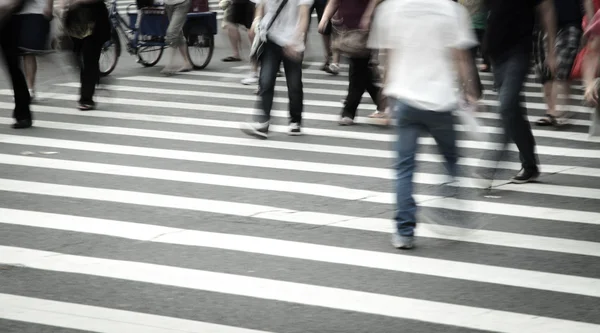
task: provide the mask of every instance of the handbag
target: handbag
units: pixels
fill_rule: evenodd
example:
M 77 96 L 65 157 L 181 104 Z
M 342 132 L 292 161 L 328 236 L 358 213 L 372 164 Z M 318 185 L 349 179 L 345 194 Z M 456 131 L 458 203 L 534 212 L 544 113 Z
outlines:
M 92 35 L 96 22 L 96 15 L 94 12 L 94 8 L 88 5 L 79 5 L 74 7 L 68 6 L 64 15 L 64 29 L 67 35 L 74 38 L 81 39 Z
M 336 36 L 332 44 L 332 48 L 351 57 L 368 57 L 372 51 L 367 46 L 369 34 L 368 30 L 340 28 L 334 25 L 333 28 Z
M 266 43 L 266 33 L 272 26 L 286 4 L 287 4 L 288 0 L 283 0 L 277 10 L 275 14 L 267 26 L 265 32 L 265 39 L 262 38 L 262 32 L 260 28 L 260 24 L 255 25 L 255 37 L 251 47 L 250 58 L 254 61 L 258 61 L 261 57 L 264 51 Z

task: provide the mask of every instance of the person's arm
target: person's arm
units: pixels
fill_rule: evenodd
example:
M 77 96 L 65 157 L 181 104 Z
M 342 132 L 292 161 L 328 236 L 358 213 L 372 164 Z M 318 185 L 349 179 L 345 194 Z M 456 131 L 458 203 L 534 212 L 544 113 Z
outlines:
M 467 11 L 464 7 L 458 5 L 458 24 L 456 30 L 455 40 L 449 45 L 454 61 L 460 84 L 463 88 L 467 101 L 472 103 L 477 101 L 482 96 L 482 91 L 480 90 L 478 76 L 476 72 L 476 67 L 472 53 L 470 49 L 478 44 L 477 39 L 474 34 L 470 17 Z
M 372 19 L 375 11 L 375 9 L 383 0 L 370 0 L 368 5 L 361 19 L 360 26 L 361 29 L 368 30 L 371 24 Z
M 264 2 L 260 0 L 259 0 L 254 1 L 256 5 L 253 23 L 252 23 L 251 27 L 248 32 L 250 39 L 254 39 L 255 37 L 256 27 L 260 22 L 261 21 L 263 16 L 264 16 Z
M 548 53 L 546 59 L 547 64 L 549 69 L 554 73 L 556 69 L 556 54 L 555 50 L 556 30 L 557 30 L 556 23 L 556 16 L 554 4 L 553 0 L 544 0 L 538 5 L 538 9 L 541 19 L 542 25 L 547 36 L 548 46 Z
M 310 10 L 311 6 L 309 5 L 302 5 L 298 6 L 298 14 L 299 16 L 297 25 L 296 30 L 296 35 L 298 39 L 298 40 L 303 41 L 305 40 L 305 36 L 307 32 L 309 26 L 309 22 Z
M 46 18 L 51 19 L 53 16 L 53 12 L 54 0 L 47 0 L 46 2 L 46 6 L 43 13 L 46 17 Z
M 321 21 L 319 22 L 318 31 L 321 33 L 325 32 L 326 29 L 329 22 L 337 11 L 339 7 L 340 1 L 341 0 L 329 0 L 322 17 Z
M 584 3 L 585 16 L 586 16 L 588 21 L 589 23 L 595 14 L 595 8 L 594 1 L 592 0 L 585 0 Z

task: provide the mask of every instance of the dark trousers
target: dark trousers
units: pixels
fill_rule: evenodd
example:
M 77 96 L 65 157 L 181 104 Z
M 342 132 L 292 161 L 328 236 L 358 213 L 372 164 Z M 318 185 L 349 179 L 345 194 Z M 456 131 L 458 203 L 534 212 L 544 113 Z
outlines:
M 472 48 L 471 51 L 473 55 L 473 57 L 475 60 L 479 52 L 479 55 L 480 53 L 483 60 L 483 63 L 488 66 L 489 69 L 491 65 L 491 63 L 489 57 L 485 54 L 482 47 L 484 39 L 485 34 L 485 30 L 481 29 L 475 29 L 474 31 L 479 43 L 479 45 Z
M 29 94 L 27 83 L 23 72 L 21 66 L 19 53 L 17 45 L 18 27 L 17 16 L 7 17 L 0 31 L 0 45 L 3 57 L 9 73 L 14 93 L 15 106 L 13 116 L 17 121 L 26 120 L 32 120 L 32 115 L 30 109 L 31 98 Z
M 498 90 L 499 101 L 500 103 L 499 110 L 502 120 L 505 133 L 504 144 L 507 145 L 510 139 L 516 144 L 520 153 L 520 158 L 523 168 L 530 171 L 537 170 L 537 157 L 535 153 L 535 142 L 530 124 L 527 118 L 527 111 L 525 105 L 524 97 L 521 93 L 527 75 L 530 67 L 530 53 L 518 49 L 510 51 L 503 57 L 501 62 L 493 62 L 493 69 L 495 84 Z M 502 155 L 497 156 L 498 161 Z
M 303 104 L 302 62 L 290 59 L 284 56 L 282 47 L 272 42 L 268 41 L 265 46 L 263 53 L 260 60 L 261 64 L 259 79 L 259 107 L 263 112 L 258 117 L 257 121 L 261 123 L 269 121 L 272 108 L 276 81 L 281 62 L 283 62 L 288 91 L 290 118 L 290 123 L 296 123 L 301 124 L 302 120 Z
M 346 103 L 343 109 L 342 116 L 354 119 L 356 115 L 357 109 L 362 99 L 364 92 L 367 91 L 370 95 L 376 105 L 380 106 L 381 88 L 376 85 L 375 77 L 377 75 L 370 64 L 370 57 L 364 58 L 350 58 L 349 81 L 348 94 L 346 99 Z
M 93 35 L 82 39 L 73 39 L 75 52 L 80 68 L 80 81 L 81 85 L 80 92 L 80 98 L 79 102 L 82 104 L 93 104 L 93 97 L 95 92 L 96 86 L 99 82 L 100 75 L 99 62 L 101 52 L 104 41 Z

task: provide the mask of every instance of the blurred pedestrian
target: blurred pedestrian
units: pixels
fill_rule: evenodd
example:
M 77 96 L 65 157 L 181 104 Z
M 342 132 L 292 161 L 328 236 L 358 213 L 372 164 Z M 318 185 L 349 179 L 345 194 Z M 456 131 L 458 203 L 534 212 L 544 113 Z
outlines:
M 108 11 L 106 6 L 102 0 L 65 0 L 65 21 L 64 26 L 69 36 L 73 39 L 74 49 L 80 69 L 80 79 L 81 85 L 80 89 L 79 110 L 84 111 L 96 109 L 96 105 L 93 99 L 100 77 L 99 61 L 103 44 L 110 39 L 111 29 L 108 17 Z
M 472 30 L 467 11 L 461 6 L 450 1 L 430 0 L 404 0 L 400 1 L 386 1 L 379 5 L 373 20 L 369 46 L 375 49 L 385 50 L 387 55 L 386 78 L 384 89 L 384 95 L 392 100 L 391 107 L 396 112 L 398 121 L 398 136 L 396 144 L 398 159 L 396 164 L 397 178 L 397 196 L 396 229 L 392 238 L 393 246 L 400 249 L 411 249 L 414 244 L 414 230 L 416 226 L 416 205 L 413 195 L 413 178 L 418 138 L 422 131 L 428 132 L 435 140 L 445 160 L 448 173 L 453 177 L 457 175 L 457 167 L 458 153 L 452 112 L 458 108 L 457 84 L 455 79 L 458 69 L 458 76 L 466 90 L 466 95 L 469 100 L 474 102 L 479 94 L 474 79 L 474 69 L 470 50 L 477 42 Z
M 21 69 L 20 52 L 18 48 L 19 40 L 21 29 L 19 20 L 14 14 L 23 8 L 24 1 L 14 0 L 5 0 L 0 6 L 0 47 L 3 59 L 8 71 L 13 89 L 15 105 L 13 115 L 15 122 L 11 128 L 20 129 L 28 128 L 32 126 L 32 116 L 30 108 L 31 99 L 24 74 Z
M 183 28 L 187 19 L 187 15 L 191 6 L 191 0 L 165 0 L 165 10 L 169 19 L 169 23 L 165 38 L 165 43 L 171 48 L 171 52 L 168 65 L 162 70 L 162 74 L 170 75 L 179 72 L 191 71 L 194 68 L 189 55 L 187 42 L 183 33 Z M 183 59 L 183 63 L 176 62 L 177 54 L 179 52 Z
M 301 135 L 303 104 L 302 61 L 305 48 L 305 35 L 308 29 L 309 17 L 309 10 L 314 0 L 258 0 L 256 13 L 251 33 L 253 38 L 258 38 L 265 42 L 263 51 L 258 60 L 260 64 L 259 87 L 259 105 L 260 113 L 256 118 L 256 122 L 243 124 L 241 129 L 245 133 L 259 138 L 266 139 L 268 135 L 276 81 L 278 70 L 283 62 L 288 91 L 290 116 L 288 134 L 294 136 Z M 260 35 L 254 36 L 255 25 L 259 25 Z
M 556 67 L 556 55 L 555 51 L 556 31 L 556 18 L 553 0 L 521 0 L 517 1 L 495 0 L 488 0 L 487 4 L 490 12 L 488 19 L 488 24 L 484 40 L 484 51 L 490 58 L 499 100 L 499 112 L 502 118 L 504 130 L 504 148 L 493 158 L 498 161 L 502 158 L 506 146 L 510 140 L 514 141 L 519 150 L 522 167 L 521 171 L 510 180 L 514 183 L 525 183 L 536 180 L 540 174 L 535 148 L 535 143 L 530 124 L 527 118 L 527 110 L 521 93 L 525 81 L 531 67 L 531 57 L 533 41 L 533 33 L 536 10 L 540 14 L 542 25 L 547 35 L 548 50 L 546 60 L 549 70 L 554 74 Z

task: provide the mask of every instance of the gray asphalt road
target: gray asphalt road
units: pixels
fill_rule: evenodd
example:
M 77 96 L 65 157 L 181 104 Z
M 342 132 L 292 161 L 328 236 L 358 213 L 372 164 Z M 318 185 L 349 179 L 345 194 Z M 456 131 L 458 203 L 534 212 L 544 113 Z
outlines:
M 464 191 L 464 219 L 485 221 L 483 228 L 471 234 L 424 224 L 418 230 L 418 247 L 410 252 L 398 252 L 388 244 L 393 214 L 394 130 L 368 125 L 365 118 L 373 108 L 367 98 L 361 106 L 358 126 L 342 129 L 335 124 L 347 86 L 347 69 L 337 78 L 318 71 L 320 42 L 313 30 L 305 70 L 305 137 L 288 137 L 285 133 L 287 103 L 284 77 L 278 80 L 274 132 L 269 141 L 256 141 L 241 134 L 237 124 L 250 118 L 255 104 L 254 87 L 239 84 L 248 71 L 243 62 L 232 65 L 218 61 L 228 54 L 225 36 L 217 36 L 217 55 L 207 69 L 166 78 L 160 74 L 161 65 L 145 69 L 124 53 L 117 68 L 97 97 L 98 111 L 82 113 L 76 110 L 77 76 L 52 60 L 40 60 L 39 91 L 42 99 L 35 104 L 35 128 L 23 131 L 10 130 L 12 101 L 6 79 L 0 80 L 0 105 L 3 110 L 0 131 L 0 333 L 79 332 L 138 333 L 171 332 L 280 333 L 381 332 L 600 332 L 600 142 L 588 139 L 589 112 L 581 106 L 581 91 L 577 89 L 572 106 L 575 115 L 572 126 L 559 130 L 534 128 L 543 174 L 539 183 L 520 186 L 501 186 L 485 197 L 474 191 Z M 433 195 L 443 169 L 436 147 L 425 137 L 420 147 L 416 194 Z M 487 110 L 479 115 L 494 143 L 500 139 L 493 91 L 486 91 Z M 539 87 L 531 77 L 525 89 L 531 121 L 545 113 Z M 486 149 L 485 142 L 473 142 L 462 133 L 463 154 L 468 158 L 479 158 Z M 502 180 L 518 171 L 518 157 L 513 148 L 500 170 Z M 463 159 L 463 177 L 473 170 L 469 159 Z M 451 212 L 442 200 L 428 208 Z M 487 89 L 491 88 L 491 75 L 483 74 Z

